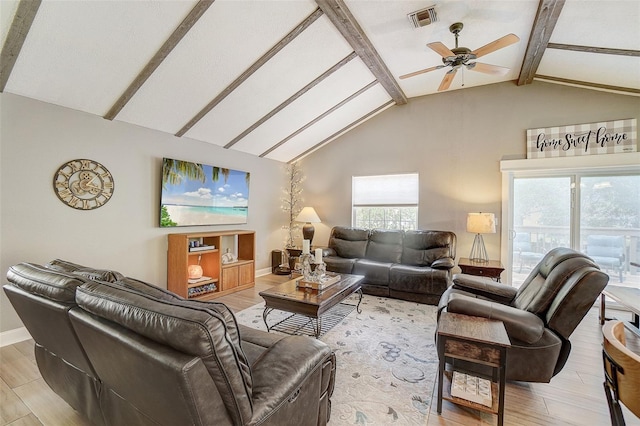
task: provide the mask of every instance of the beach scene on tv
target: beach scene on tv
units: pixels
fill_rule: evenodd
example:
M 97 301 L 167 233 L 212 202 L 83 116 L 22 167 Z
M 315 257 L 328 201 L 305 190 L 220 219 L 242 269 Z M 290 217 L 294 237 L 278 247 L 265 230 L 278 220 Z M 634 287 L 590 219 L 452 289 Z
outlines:
M 248 202 L 250 173 L 191 162 L 164 158 L 163 161 L 160 226 L 165 227 L 205 225 L 246 224 L 248 219 Z

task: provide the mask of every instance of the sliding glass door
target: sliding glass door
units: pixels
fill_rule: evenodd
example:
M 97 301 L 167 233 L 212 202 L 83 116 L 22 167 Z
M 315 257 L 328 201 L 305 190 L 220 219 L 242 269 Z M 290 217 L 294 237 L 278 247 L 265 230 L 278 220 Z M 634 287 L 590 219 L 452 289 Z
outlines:
M 581 177 L 580 188 L 579 249 L 584 252 L 597 262 L 602 269 L 610 275 L 610 284 L 639 287 L 640 279 L 637 268 L 631 264 L 639 262 L 640 240 L 640 175 L 604 176 L 587 176 Z
M 512 281 L 514 286 L 519 287 L 531 270 L 551 248 L 561 246 L 570 247 L 571 243 L 572 178 L 564 175 L 559 177 L 537 177 L 515 178 L 513 182 L 513 189 L 512 220 L 513 226 L 511 234 L 512 242 Z
M 632 264 L 640 262 L 640 174 L 582 174 L 576 173 L 551 176 L 523 176 L 513 177 L 509 222 L 511 226 L 509 234 L 510 257 L 513 285 L 519 287 L 544 254 L 553 248 L 561 246 L 574 248 L 587 254 L 609 275 L 611 284 L 640 287 L 640 272 Z

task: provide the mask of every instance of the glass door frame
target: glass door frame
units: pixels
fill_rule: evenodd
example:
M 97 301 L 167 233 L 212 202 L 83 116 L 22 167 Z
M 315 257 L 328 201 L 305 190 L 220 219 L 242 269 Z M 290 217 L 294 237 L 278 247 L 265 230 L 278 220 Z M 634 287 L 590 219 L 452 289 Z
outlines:
M 553 158 L 505 160 L 500 161 L 500 169 L 502 173 L 502 217 L 501 240 L 501 261 L 506 267 L 506 283 L 512 283 L 513 239 L 512 235 L 514 226 L 511 208 L 514 188 L 514 178 L 537 177 L 571 177 L 571 204 L 570 239 L 572 247 L 578 247 L 580 238 L 579 232 L 575 232 L 580 226 L 580 206 L 578 202 L 580 195 L 580 187 L 579 183 L 582 176 L 640 174 L 640 152 L 628 153 Z

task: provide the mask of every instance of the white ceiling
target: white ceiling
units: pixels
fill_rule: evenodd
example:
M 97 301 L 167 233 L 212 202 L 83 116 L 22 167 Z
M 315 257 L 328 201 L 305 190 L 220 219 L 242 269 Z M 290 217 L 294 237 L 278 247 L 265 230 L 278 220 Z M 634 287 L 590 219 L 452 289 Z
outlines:
M 525 72 L 542 79 L 638 96 L 640 92 L 640 1 L 526 0 L 495 1 L 317 0 L 276 0 L 156 1 L 66 0 L 25 1 L 0 0 L 3 91 L 126 122 L 284 162 L 293 162 L 385 109 L 423 95 L 435 95 L 446 68 L 401 80 L 398 76 L 443 63 L 440 56 L 425 45 L 438 41 L 453 49 L 455 42 L 448 26 L 456 21 L 465 23 L 458 43 L 473 50 L 512 32 L 520 38 L 519 42 L 484 56 L 482 62 L 511 69 L 504 77 L 469 71 L 458 72 L 449 91 L 512 80 L 526 85 Z M 410 23 L 407 14 L 434 4 L 439 21 L 415 30 Z M 539 5 L 562 9 L 543 33 L 546 8 L 539 12 Z M 164 44 L 183 28 L 187 30 L 172 49 Z M 121 97 L 141 73 L 146 76 L 126 98 Z M 185 19 L 198 10 L 203 11 L 190 27 Z M 25 42 L 21 49 L 14 46 L 22 33 Z M 32 21 L 23 16 L 30 8 L 35 15 Z M 587 46 L 579 49 L 567 45 Z

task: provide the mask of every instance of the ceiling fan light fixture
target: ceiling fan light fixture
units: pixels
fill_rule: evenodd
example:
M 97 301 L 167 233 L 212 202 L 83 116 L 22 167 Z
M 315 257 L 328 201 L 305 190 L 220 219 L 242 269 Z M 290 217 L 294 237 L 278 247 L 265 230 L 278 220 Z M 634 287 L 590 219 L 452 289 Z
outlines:
M 435 5 L 433 5 L 428 7 L 411 13 L 407 15 L 410 21 L 414 28 L 418 28 L 426 26 L 438 21 L 437 15 L 435 9 Z

